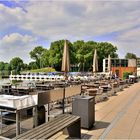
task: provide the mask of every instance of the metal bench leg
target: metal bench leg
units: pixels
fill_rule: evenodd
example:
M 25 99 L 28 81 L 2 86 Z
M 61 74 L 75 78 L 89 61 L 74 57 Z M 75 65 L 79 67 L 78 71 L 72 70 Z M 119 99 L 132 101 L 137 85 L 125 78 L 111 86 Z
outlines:
M 34 107 L 33 107 L 32 111 L 33 109 L 33 128 L 37 126 L 37 106 L 36 106 Z
M 2 115 L 2 111 L 0 111 L 1 114 L 0 119 L 1 126 L 0 127 L 0 134 L 2 134 L 2 128 L 3 122 Z
M 17 111 L 16 114 L 16 135 L 17 137 L 20 133 L 20 111 Z
M 67 134 L 68 135 L 72 138 L 81 138 L 81 121 L 79 118 L 79 120 L 75 122 L 63 130 L 63 134 Z

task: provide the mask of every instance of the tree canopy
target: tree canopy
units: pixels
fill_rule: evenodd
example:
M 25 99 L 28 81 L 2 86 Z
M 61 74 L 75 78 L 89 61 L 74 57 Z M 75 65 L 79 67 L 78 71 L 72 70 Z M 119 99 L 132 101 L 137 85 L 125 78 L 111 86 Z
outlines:
M 94 50 L 96 49 L 97 51 L 98 61 L 99 71 L 102 71 L 103 59 L 108 57 L 109 53 L 112 58 L 117 58 L 118 56 L 116 52 L 117 51 L 117 47 L 107 42 L 101 42 L 89 41 L 85 42 L 84 40 L 78 40 L 74 42 L 66 41 L 68 42 L 69 50 L 70 57 L 71 71 L 92 71 L 93 59 Z M 49 49 L 47 49 L 42 46 L 38 46 L 36 47 L 29 53 L 31 58 L 33 61 L 28 64 L 24 64 L 22 59 L 18 57 L 12 58 L 12 60 L 8 63 L 0 62 L 0 71 L 6 70 L 10 71 L 13 70 L 18 72 L 22 70 L 29 70 L 42 68 L 49 67 L 55 68 L 57 71 L 61 71 L 61 67 L 62 59 L 64 44 L 64 40 L 59 40 L 52 42 Z M 135 54 L 129 53 L 127 53 L 126 58 L 134 58 L 136 57 Z
M 40 68 L 42 67 L 41 58 L 45 50 L 42 46 L 38 46 L 34 48 L 30 53 L 30 57 L 36 61 L 36 65 Z
M 16 57 L 12 58 L 12 60 L 10 62 L 11 70 L 13 70 L 17 73 L 19 73 L 21 71 L 24 66 L 23 60 L 22 59 L 18 57 Z
M 137 57 L 135 54 L 131 53 L 127 53 L 125 56 L 126 59 L 136 59 Z
M 79 66 L 78 69 L 80 71 L 89 71 L 92 69 L 93 53 L 95 49 L 97 49 L 97 53 L 99 62 L 99 71 L 102 71 L 102 62 L 104 58 L 108 57 L 109 53 L 114 59 L 114 57 L 118 57 L 117 53 L 116 55 L 117 47 L 112 45 L 111 43 L 103 42 L 99 43 L 92 41 L 85 42 L 82 40 L 78 40 L 78 41 L 71 43 L 69 40 L 68 44 L 70 53 L 70 61 L 72 65 L 75 65 Z M 55 68 L 60 71 L 61 69 L 62 57 L 64 44 L 64 40 L 60 40 L 58 41 L 52 42 L 51 45 L 49 52 L 49 64 Z

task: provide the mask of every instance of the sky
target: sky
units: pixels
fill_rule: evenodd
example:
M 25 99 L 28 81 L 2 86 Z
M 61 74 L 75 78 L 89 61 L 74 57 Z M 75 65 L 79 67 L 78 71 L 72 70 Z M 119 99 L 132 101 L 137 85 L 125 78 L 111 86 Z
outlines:
M 8 62 L 14 57 L 19 57 L 23 59 L 26 64 L 32 61 L 28 53 L 36 46 L 42 46 L 46 48 L 50 48 L 50 43 L 56 40 L 62 39 L 66 39 L 72 42 L 78 40 L 82 40 L 86 41 L 91 40 L 99 42 L 109 42 L 118 48 L 117 52 L 120 58 L 124 58 L 127 52 L 133 53 L 140 57 L 140 1 L 138 0 L 99 0 L 48 0 L 0 0 L 0 61 Z

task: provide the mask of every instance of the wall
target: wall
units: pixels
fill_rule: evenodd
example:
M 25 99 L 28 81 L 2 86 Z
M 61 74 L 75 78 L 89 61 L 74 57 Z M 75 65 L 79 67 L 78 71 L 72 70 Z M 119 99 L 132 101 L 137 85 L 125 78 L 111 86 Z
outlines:
M 123 78 L 123 73 L 126 72 L 133 73 L 137 73 L 137 67 L 113 67 L 111 68 L 112 74 L 115 74 L 117 69 L 119 72 L 119 77 L 122 78 Z

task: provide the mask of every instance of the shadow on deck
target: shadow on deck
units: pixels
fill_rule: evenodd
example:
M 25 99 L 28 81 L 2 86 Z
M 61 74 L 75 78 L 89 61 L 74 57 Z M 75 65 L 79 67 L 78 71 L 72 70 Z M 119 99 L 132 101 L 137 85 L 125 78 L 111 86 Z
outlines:
M 110 125 L 110 123 L 101 121 L 97 121 L 96 120 L 95 125 L 91 130 L 95 130 L 99 129 L 106 128 Z

